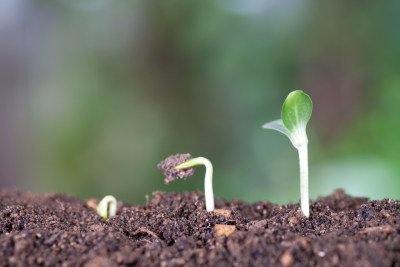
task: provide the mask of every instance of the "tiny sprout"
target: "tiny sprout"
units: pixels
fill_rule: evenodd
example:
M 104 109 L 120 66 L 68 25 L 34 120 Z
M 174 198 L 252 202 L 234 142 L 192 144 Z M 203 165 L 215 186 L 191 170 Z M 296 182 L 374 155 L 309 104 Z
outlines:
M 97 207 L 97 213 L 101 216 L 102 216 L 105 221 L 108 217 L 116 216 L 117 206 L 117 201 L 114 196 L 108 195 L 101 200 Z
M 205 195 L 206 209 L 209 213 L 210 212 L 214 210 L 214 198 L 213 193 L 212 182 L 213 168 L 211 162 L 207 159 L 203 157 L 198 157 L 189 160 L 181 164 L 177 165 L 174 169 L 182 169 L 189 168 L 193 167 L 197 165 L 203 165 L 206 167 L 205 180 L 204 184 L 205 186 Z
M 263 128 L 276 130 L 288 136 L 293 145 L 298 151 L 299 155 L 300 177 L 301 209 L 304 215 L 308 218 L 309 216 L 309 204 L 308 181 L 308 148 L 307 150 L 308 141 L 306 133 L 306 126 L 311 116 L 312 110 L 312 102 L 309 96 L 299 89 L 290 93 L 287 97 L 283 105 L 281 113 L 281 119 L 272 121 L 263 125 Z

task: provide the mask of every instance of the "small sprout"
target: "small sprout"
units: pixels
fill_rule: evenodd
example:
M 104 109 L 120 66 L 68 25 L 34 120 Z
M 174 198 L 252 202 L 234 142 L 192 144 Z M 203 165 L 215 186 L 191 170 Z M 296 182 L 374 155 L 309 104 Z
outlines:
M 287 97 L 283 105 L 281 113 L 282 119 L 275 120 L 271 122 L 264 124 L 262 128 L 276 130 L 288 136 L 294 147 L 298 150 L 299 156 L 300 175 L 301 209 L 304 215 L 308 218 L 309 216 L 309 205 L 308 182 L 308 141 L 306 133 L 306 126 L 311 116 L 312 110 L 312 102 L 309 96 L 299 89 L 290 93 Z
M 185 178 L 193 175 L 194 171 L 193 167 L 197 165 L 203 165 L 206 167 L 205 182 L 205 192 L 206 210 L 210 212 L 214 210 L 214 201 L 212 183 L 212 178 L 213 170 L 211 162 L 207 158 L 200 157 L 192 159 L 191 154 L 177 154 L 169 157 L 157 165 L 159 169 L 163 170 L 164 175 L 166 176 L 165 181 L 166 184 L 175 180 Z
M 109 195 L 107 196 L 105 196 L 100 202 L 97 207 L 97 213 L 101 216 L 102 216 L 105 221 L 108 217 L 116 216 L 117 206 L 117 201 L 114 196 Z
M 175 167 L 174 169 L 183 169 L 193 167 L 197 165 L 203 165 L 206 167 L 205 180 L 204 184 L 205 186 L 205 195 L 206 209 L 209 213 L 210 212 L 214 210 L 214 198 L 213 193 L 212 182 L 213 168 L 211 162 L 207 159 L 203 157 L 197 157 L 183 163 Z

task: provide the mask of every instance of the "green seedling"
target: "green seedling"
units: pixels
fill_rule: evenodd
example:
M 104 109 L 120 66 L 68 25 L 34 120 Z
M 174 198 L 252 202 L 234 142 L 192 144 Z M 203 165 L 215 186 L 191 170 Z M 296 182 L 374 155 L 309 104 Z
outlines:
M 272 121 L 263 125 L 263 128 L 276 130 L 288 136 L 293 145 L 298 151 L 299 155 L 300 177 L 301 209 L 304 215 L 308 218 L 309 216 L 309 204 L 308 181 L 308 141 L 306 133 L 306 126 L 311 116 L 312 110 L 312 102 L 309 96 L 299 89 L 290 93 L 287 97 L 283 105 L 281 113 L 281 119 Z
M 97 207 L 97 213 L 101 216 L 102 216 L 105 221 L 108 217 L 116 216 L 117 206 L 117 201 L 114 196 L 108 195 L 107 195 L 100 201 Z
M 210 212 L 214 210 L 214 200 L 212 182 L 213 168 L 211 162 L 207 159 L 203 157 L 198 157 L 189 160 L 181 164 L 177 165 L 174 169 L 181 169 L 190 168 L 199 165 L 203 165 L 206 167 L 205 180 L 204 184 L 205 186 L 205 195 L 206 209 L 209 213 Z

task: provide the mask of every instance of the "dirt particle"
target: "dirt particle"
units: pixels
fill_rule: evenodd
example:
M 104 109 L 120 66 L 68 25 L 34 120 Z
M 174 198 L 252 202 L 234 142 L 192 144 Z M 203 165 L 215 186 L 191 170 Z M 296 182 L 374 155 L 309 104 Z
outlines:
M 266 220 L 262 220 L 258 221 L 251 221 L 250 223 L 249 230 L 251 230 L 264 229 L 265 227 L 268 223 L 268 221 Z
M 304 248 L 307 248 L 308 245 L 307 240 L 306 238 L 301 238 L 299 241 L 300 245 Z
M 159 239 L 159 238 L 155 233 L 151 231 L 146 229 L 146 228 L 143 227 L 139 229 L 132 233 L 132 235 L 137 235 L 141 233 L 144 233 L 149 235 L 157 239 Z
M 331 261 L 332 265 L 333 266 L 337 266 L 339 263 L 339 256 L 336 254 L 335 253 L 332 257 Z
M 290 251 L 287 251 L 281 256 L 280 261 L 283 266 L 288 266 L 292 265 L 293 261 L 294 261 L 293 256 L 292 256 Z
M 236 228 L 234 225 L 228 225 L 216 224 L 214 227 L 215 232 L 214 232 L 213 236 L 215 237 L 225 235 L 227 237 L 234 232 L 235 232 Z
M 14 249 L 16 254 L 19 254 L 26 250 L 27 250 L 30 245 L 30 242 L 28 240 L 22 239 L 18 239 L 15 241 L 15 245 Z
M 115 259 L 118 264 L 119 264 L 123 263 L 124 257 L 122 253 L 120 252 L 116 252 L 115 255 Z
M 227 218 L 229 218 L 230 217 L 232 212 L 231 210 L 221 209 L 214 209 L 214 211 L 213 212 L 217 214 L 225 216 Z
M 297 224 L 298 222 L 298 221 L 297 217 L 293 216 L 294 217 L 291 217 L 288 219 L 289 223 L 293 225 L 293 224 Z
M 95 232 L 102 232 L 104 231 L 104 227 L 101 225 L 95 224 L 97 225 L 92 225 L 90 226 L 90 230 L 94 231 Z
M 117 265 L 111 261 L 111 260 L 106 257 L 104 257 L 98 256 L 93 259 L 89 260 L 84 266 L 85 267 L 112 267 Z
M 160 170 L 162 170 L 165 176 L 164 182 L 167 184 L 176 180 L 186 178 L 193 175 L 194 173 L 194 168 L 178 169 L 174 169 L 174 167 L 191 159 L 193 157 L 188 153 L 186 154 L 178 154 L 167 157 L 164 161 L 160 162 L 157 166 Z
M 385 210 L 382 210 L 381 212 L 384 216 L 388 218 L 392 216 Z
M 94 198 L 91 198 L 86 201 L 86 206 L 89 208 L 96 210 L 99 202 L 98 200 Z
M 380 232 L 385 232 L 387 233 L 395 231 L 395 229 L 389 225 L 384 225 L 380 226 L 370 227 L 364 229 L 364 230 L 359 231 L 359 233 L 363 233 L 361 234 L 367 233 L 379 231 Z
M 41 265 L 45 262 L 44 261 L 43 257 L 39 257 L 36 259 L 36 263 L 40 265 Z

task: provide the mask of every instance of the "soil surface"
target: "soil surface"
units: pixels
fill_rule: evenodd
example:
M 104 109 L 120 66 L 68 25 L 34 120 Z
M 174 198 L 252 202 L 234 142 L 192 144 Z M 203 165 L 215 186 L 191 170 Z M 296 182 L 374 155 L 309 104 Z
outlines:
M 380 201 L 368 201 L 364 198 L 352 198 L 339 190 L 330 196 L 311 202 L 311 215 L 309 219 L 303 217 L 298 204 L 290 204 L 286 206 L 275 205 L 268 202 L 249 203 L 216 199 L 217 212 L 206 212 L 203 193 L 196 192 L 187 192 L 179 194 L 153 193 L 153 199 L 145 206 L 135 206 L 120 202 L 116 217 L 103 220 L 93 208 L 93 202 L 84 202 L 77 198 L 56 194 L 37 195 L 15 191 L 4 191 L 0 193 L 0 266 L 84 266 L 88 267 L 103 266 L 281 266 L 400 266 L 400 210 L 399 201 L 384 199 Z

